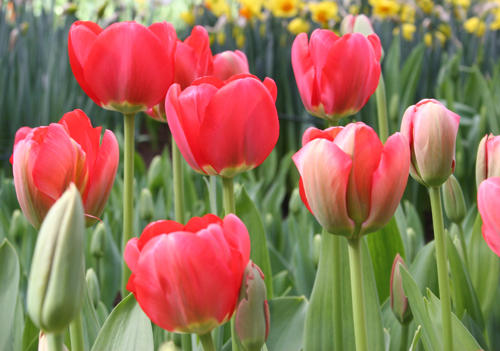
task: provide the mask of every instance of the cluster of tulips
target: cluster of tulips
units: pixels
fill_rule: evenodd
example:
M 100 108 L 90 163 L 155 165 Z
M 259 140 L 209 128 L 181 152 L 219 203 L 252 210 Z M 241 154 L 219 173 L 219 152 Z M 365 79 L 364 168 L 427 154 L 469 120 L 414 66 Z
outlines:
M 262 349 L 269 332 L 270 323 L 264 275 L 250 259 L 251 241 L 245 225 L 235 214 L 233 177 L 258 166 L 267 158 L 278 140 L 279 124 L 275 103 L 278 92 L 273 80 L 267 77 L 262 81 L 249 73 L 247 60 L 242 52 L 225 52 L 212 57 L 207 31 L 197 26 L 184 42 L 178 41 L 173 27 L 165 22 L 146 27 L 133 22 L 116 23 L 103 30 L 93 22 L 75 22 L 69 31 L 69 56 L 74 75 L 84 91 L 101 107 L 123 113 L 125 122 L 123 250 L 123 295 L 130 291 L 151 321 L 170 332 L 198 334 L 205 351 L 215 350 L 210 331 L 231 319 L 233 350 L 257 351 Z M 362 275 L 362 237 L 384 227 L 393 216 L 405 190 L 409 174 L 429 189 L 432 206 L 441 302 L 444 350 L 452 350 L 451 308 L 440 192 L 439 187 L 449 180 L 455 166 L 455 144 L 460 117 L 435 100 L 424 100 L 406 110 L 402 120 L 401 131 L 389 137 L 384 106 L 379 106 L 379 136 L 371 127 L 359 122 L 338 127 L 339 119 L 357 113 L 375 92 L 384 94 L 380 63 L 382 51 L 379 39 L 371 30 L 338 36 L 331 31 L 318 29 L 308 38 L 306 33 L 298 35 L 292 47 L 293 69 L 304 106 L 311 114 L 328 121 L 328 129 L 309 128 L 303 135 L 303 147 L 292 157 L 300 174 L 300 195 L 304 203 L 324 229 L 321 255 L 333 255 L 336 268 L 341 236 L 347 238 L 351 273 L 356 350 L 369 350 Z M 78 329 L 84 289 L 84 227 L 95 225 L 102 213 L 116 176 L 119 159 L 118 144 L 113 132 L 92 127 L 89 118 L 79 109 L 64 115 L 60 121 L 45 127 L 21 128 L 16 135 L 12 164 L 17 198 L 28 221 L 40 231 L 34 255 L 28 289 L 28 311 L 32 320 L 46 334 L 50 350 L 62 350 L 62 335 L 70 324 L 72 350 L 81 350 Z M 150 223 L 139 238 L 132 237 L 134 115 L 141 111 L 169 125 L 172 133 L 176 219 Z M 487 136 L 481 143 L 477 162 L 478 206 L 484 221 L 483 236 L 494 252 L 500 255 L 500 225 L 494 204 L 500 197 L 500 170 L 497 160 L 499 137 Z M 218 176 L 222 179 L 225 215 L 223 219 L 213 214 L 192 218 L 185 224 L 183 204 L 181 155 L 194 170 L 203 175 Z M 393 268 L 393 277 L 400 276 L 404 267 L 398 257 Z M 334 322 L 335 333 L 342 330 L 342 323 Z M 398 310 L 396 301 L 395 313 L 402 319 L 405 311 Z M 321 289 L 318 277 L 313 295 Z M 183 345 L 191 340 L 183 337 Z

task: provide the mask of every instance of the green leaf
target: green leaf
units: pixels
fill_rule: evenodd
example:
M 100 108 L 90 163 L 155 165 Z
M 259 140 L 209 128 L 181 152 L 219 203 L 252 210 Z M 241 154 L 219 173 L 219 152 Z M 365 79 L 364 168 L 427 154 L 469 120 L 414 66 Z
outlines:
M 81 313 L 82 323 L 83 327 L 84 345 L 85 351 L 91 350 L 94 343 L 98 335 L 101 328 L 95 311 L 88 287 L 85 285 L 85 293 L 83 305 Z
M 153 335 L 152 331 L 151 322 L 141 309 L 139 305 L 132 294 L 130 294 L 116 306 L 106 321 L 99 334 L 91 351 L 134 351 L 138 350 L 151 351 L 154 349 Z
M 271 351 L 301 351 L 303 344 L 304 326 L 308 304 L 306 297 L 285 297 L 273 299 L 268 301 L 269 305 L 271 325 L 268 338 L 266 342 L 267 348 Z
M 481 350 L 488 351 L 489 349 L 488 344 L 485 339 L 481 330 L 475 322 L 467 312 L 465 312 L 463 317 L 462 320 L 463 325 L 467 328 L 474 338 L 480 345 L 481 346 Z
M 34 347 L 34 349 L 38 350 L 38 340 L 39 332 L 38 328 L 34 325 L 29 316 L 27 314 L 23 333 L 22 344 L 22 350 L 25 351 L 29 350 Z M 35 344 L 37 346 L 32 346 Z
M 473 74 L 476 80 L 478 89 L 481 93 L 482 97 L 482 101 L 488 111 L 487 115 L 489 126 L 489 130 L 495 135 L 500 134 L 500 127 L 498 121 L 500 115 L 496 108 L 490 89 L 486 80 L 479 69 L 477 65 L 474 65 L 472 69 L 473 70 Z
M 466 311 L 483 331 L 485 327 L 485 324 L 480 306 L 471 281 L 467 273 L 465 266 L 462 261 L 450 236 L 446 234 L 447 241 L 446 245 L 453 286 L 453 293 L 455 309 L 455 313 L 460 320 Z
M 431 241 L 418 253 L 409 269 L 410 274 L 414 279 L 422 294 L 425 293 L 427 288 L 436 293 L 439 293 L 439 287 L 437 269 L 437 265 L 435 255 L 435 245 L 434 241 Z
M 399 253 L 404 260 L 405 258 L 405 249 L 403 243 L 395 218 L 393 217 L 386 226 L 377 232 L 368 235 L 366 239 L 372 261 L 380 305 L 390 296 L 390 282 L 392 267 L 395 257 Z
M 0 350 L 5 349 L 7 344 L 10 340 L 12 327 L 14 319 L 14 315 L 18 294 L 20 274 L 20 270 L 18 258 L 14 247 L 5 238 L 3 242 L 0 246 L 0 309 L 2 316 L 0 319 L 0 343 Z
M 409 351 L 413 351 L 417 349 L 417 345 L 419 340 L 420 340 L 421 328 L 420 324 L 415 332 L 414 337 L 411 344 Z
M 420 43 L 413 49 L 409 56 L 406 60 L 401 73 L 401 87 L 403 87 L 403 93 L 400 102 L 400 108 L 399 115 L 401 119 L 407 107 L 413 104 L 415 97 L 415 95 L 419 80 L 423 62 L 423 56 L 425 51 L 425 47 L 423 43 Z
M 469 270 L 469 275 L 480 303 L 484 319 L 487 321 L 490 314 L 499 284 L 500 270 L 500 259 L 489 247 L 483 238 L 481 229 L 482 225 L 482 220 L 480 215 L 478 214 L 473 228 L 468 248 Z
M 250 235 L 251 247 L 251 252 L 250 257 L 254 263 L 258 265 L 266 277 L 265 282 L 267 290 L 267 296 L 268 300 L 271 300 L 273 296 L 272 274 L 270 260 L 265 231 L 263 223 L 259 213 L 255 205 L 248 195 L 244 186 L 242 186 L 240 191 L 236 196 L 236 213 L 246 226 Z

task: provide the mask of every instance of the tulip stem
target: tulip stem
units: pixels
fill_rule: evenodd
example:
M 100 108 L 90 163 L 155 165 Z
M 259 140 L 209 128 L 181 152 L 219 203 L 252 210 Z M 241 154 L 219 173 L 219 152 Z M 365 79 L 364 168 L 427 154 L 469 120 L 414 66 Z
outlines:
M 348 246 L 350 267 L 353 310 L 354 325 L 355 333 L 355 343 L 357 351 L 368 351 L 367 333 L 365 307 L 364 290 L 363 278 L 361 237 L 357 239 L 348 239 Z
M 216 351 L 214 343 L 212 337 L 211 332 L 209 332 L 207 333 L 199 336 L 204 351 Z
M 174 139 L 172 137 L 172 152 L 173 174 L 174 205 L 175 215 L 175 220 L 181 224 L 185 224 L 185 216 L 184 195 L 183 172 L 182 156 L 178 147 Z
M 133 236 L 133 191 L 134 169 L 134 136 L 135 114 L 124 114 L 124 141 L 125 145 L 124 150 L 124 180 L 123 223 L 122 250 L 125 250 L 126 245 Z M 126 287 L 131 272 L 124 260 L 122 262 L 122 298 L 125 298 L 128 294 Z
M 72 351 L 85 351 L 83 329 L 81 313 L 80 311 L 72 322 L 71 322 L 69 327 L 70 331 L 71 347 Z
M 401 327 L 401 335 L 400 346 L 399 350 L 402 351 L 407 351 L 408 349 L 407 345 L 408 343 L 409 325 L 407 324 L 402 324 Z
M 441 304 L 443 332 L 444 351 L 453 351 L 453 346 L 452 324 L 451 307 L 451 303 L 449 285 L 448 267 L 447 260 L 442 208 L 441 203 L 441 196 L 439 187 L 429 188 L 431 204 L 433 224 L 435 240 L 439 287 Z
M 44 335 L 47 337 L 48 351 L 63 351 L 64 347 L 63 346 L 63 334 L 56 334 L 48 333 Z
M 210 189 L 209 193 L 210 197 L 210 205 L 212 214 L 218 215 L 217 208 L 217 177 L 215 176 L 210 176 L 210 182 L 209 180 L 210 185 Z
M 342 297 L 342 286 L 341 282 L 342 272 L 342 258 L 341 241 L 342 237 L 337 235 L 333 235 L 323 230 L 323 238 L 327 235 L 332 237 L 331 240 L 331 252 L 325 253 L 333 256 L 333 277 L 336 279 L 332 279 L 333 287 L 333 305 L 334 327 L 334 345 L 336 351 L 343 351 L 343 345 L 342 306 L 343 302 Z
M 227 216 L 230 212 L 234 214 L 236 212 L 235 207 L 234 186 L 233 178 L 227 178 L 221 177 L 222 179 L 223 191 L 223 197 L 225 213 Z
M 386 95 L 384 79 L 382 73 L 381 73 L 380 77 L 379 84 L 376 90 L 376 97 L 378 118 L 379 134 L 380 139 L 384 144 L 388 138 L 389 134 L 388 126 L 387 107 Z

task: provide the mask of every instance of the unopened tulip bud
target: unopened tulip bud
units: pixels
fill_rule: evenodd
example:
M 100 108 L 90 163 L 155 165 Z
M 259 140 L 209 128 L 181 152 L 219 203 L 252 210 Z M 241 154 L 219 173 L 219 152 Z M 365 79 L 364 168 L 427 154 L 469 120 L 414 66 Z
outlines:
M 147 173 L 147 180 L 148 188 L 152 190 L 162 185 L 163 179 L 163 169 L 162 160 L 161 156 L 157 155 L 152 160 Z
M 442 187 L 444 206 L 445 212 L 448 218 L 454 223 L 458 225 L 462 223 L 465 218 L 466 214 L 466 210 L 465 203 L 462 190 L 458 181 L 452 174 L 449 179 L 444 183 Z
M 485 136 L 481 141 L 478 147 L 478 150 L 476 162 L 476 179 L 477 185 L 479 188 L 480 183 L 484 180 L 491 177 L 500 177 L 500 136 L 494 136 L 491 134 Z
M 340 31 L 342 35 L 349 33 L 360 33 L 366 36 L 370 35 L 375 33 L 372 26 L 371 22 L 368 17 L 362 14 L 354 16 L 349 14 L 349 15 L 345 16 L 341 23 Z
M 297 214 L 300 210 L 302 201 L 301 200 L 299 190 L 298 188 L 295 188 L 292 192 L 289 203 L 289 209 L 292 214 Z
M 411 258 L 415 257 L 419 249 L 418 245 L 418 241 L 417 234 L 414 229 L 410 227 L 406 231 L 409 243 L 409 249 L 407 253 L 406 254 L 407 258 L 411 263 Z
M 139 214 L 140 218 L 145 220 L 149 222 L 150 221 L 151 221 L 154 216 L 154 206 L 153 197 L 150 190 L 147 188 L 143 188 L 141 191 L 140 195 L 139 206 Z
M 460 118 L 461 117 L 449 110 L 436 100 L 430 99 L 424 99 L 415 105 L 408 107 L 403 116 L 401 127 L 401 132 L 406 138 L 410 146 L 411 154 L 411 162 L 410 173 L 413 178 L 422 184 L 428 187 L 439 187 L 446 181 L 453 172 L 455 167 L 455 148 Z
M 90 252 L 92 256 L 98 259 L 103 257 L 105 253 L 106 241 L 106 228 L 105 224 L 101 222 L 97 224 L 92 235 L 90 246 Z
M 321 248 L 322 238 L 321 234 L 315 234 L 313 240 L 313 262 L 315 266 L 316 267 L 317 267 L 319 263 L 320 255 Z
M 237 335 L 237 342 L 243 351 L 260 351 L 266 340 L 269 332 L 270 324 L 270 317 L 268 304 L 266 298 L 267 293 L 263 274 L 259 267 L 250 260 L 247 265 L 240 290 L 238 305 L 235 318 L 235 324 Z
M 412 320 L 413 316 L 406 295 L 404 294 L 403 285 L 400 268 L 400 263 L 406 269 L 406 265 L 402 257 L 398 254 L 397 254 L 393 264 L 391 275 L 390 286 L 390 290 L 391 308 L 394 314 L 398 320 L 401 324 L 408 324 Z
M 84 257 L 85 221 L 82 201 L 76 186 L 72 183 L 67 191 L 56 201 L 47 214 L 41 226 L 35 248 L 31 268 L 27 292 L 27 307 L 30 317 L 35 325 L 46 332 L 58 334 L 62 333 L 80 311 L 83 303 L 85 280 L 84 272 L 85 266 Z
M 22 213 L 19 209 L 16 209 L 12 214 L 11 220 L 9 228 L 9 233 L 10 237 L 14 240 L 23 236 L 27 229 L 27 224 L 26 226 L 27 221 Z
M 100 299 L 100 288 L 98 278 L 96 273 L 93 268 L 89 268 L 86 273 L 86 282 L 95 310 L 98 307 Z

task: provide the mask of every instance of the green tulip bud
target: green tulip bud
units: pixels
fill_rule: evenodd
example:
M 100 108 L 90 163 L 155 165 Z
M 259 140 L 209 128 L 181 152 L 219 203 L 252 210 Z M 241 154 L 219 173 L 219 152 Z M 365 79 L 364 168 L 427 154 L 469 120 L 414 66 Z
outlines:
M 448 179 L 442 186 L 443 199 L 445 212 L 448 218 L 454 223 L 458 225 L 462 223 L 465 218 L 466 214 L 466 208 L 463 193 L 460 185 L 457 179 L 452 175 Z
M 159 187 L 163 184 L 163 167 L 162 160 L 161 156 L 157 155 L 152 160 L 149 166 L 149 168 L 147 174 L 147 181 L 148 187 L 151 191 Z
M 67 191 L 57 200 L 47 214 L 41 226 L 33 255 L 27 293 L 27 307 L 29 315 L 36 326 L 48 333 L 61 334 L 80 311 L 83 304 L 85 280 L 84 274 L 85 264 L 84 258 L 85 228 L 85 223 L 83 205 L 79 192 L 75 185 L 71 184 Z
M 300 210 L 302 202 L 302 201 L 300 197 L 299 189 L 297 188 L 295 188 L 292 192 L 289 203 L 289 209 L 290 213 L 295 214 L 297 214 Z
M 99 281 L 96 273 L 93 268 L 89 268 L 86 273 L 86 282 L 95 310 L 98 307 L 100 299 L 100 290 Z
M 150 190 L 147 188 L 143 188 L 141 191 L 140 195 L 139 204 L 139 214 L 140 218 L 145 220 L 149 222 L 150 221 L 151 221 L 154 216 L 154 206 L 153 197 Z
M 26 231 L 27 229 L 27 224 L 26 226 L 27 221 L 22 212 L 18 209 L 17 209 L 13 211 L 10 223 L 9 230 L 9 234 L 13 241 L 14 240 L 18 238 L 21 238 Z
M 313 262 L 316 268 L 317 267 L 318 267 L 320 257 L 320 253 L 321 249 L 322 238 L 321 234 L 315 234 L 313 240 Z
M 93 232 L 90 245 L 90 251 L 91 255 L 97 259 L 101 258 L 105 255 L 106 239 L 106 227 L 104 223 L 100 222 L 96 226 Z
M 259 267 L 250 260 L 245 270 L 239 296 L 238 305 L 235 317 L 236 341 L 242 351 L 260 351 L 266 340 L 269 332 L 270 324 L 270 317 L 268 304 L 266 298 L 267 294 L 263 274 Z
M 412 312 L 406 296 L 403 289 L 403 284 L 401 275 L 400 266 L 401 265 L 406 268 L 406 265 L 402 257 L 398 254 L 397 254 L 393 264 L 391 275 L 390 286 L 390 290 L 391 308 L 394 314 L 399 322 L 404 325 L 408 324 L 413 318 Z

